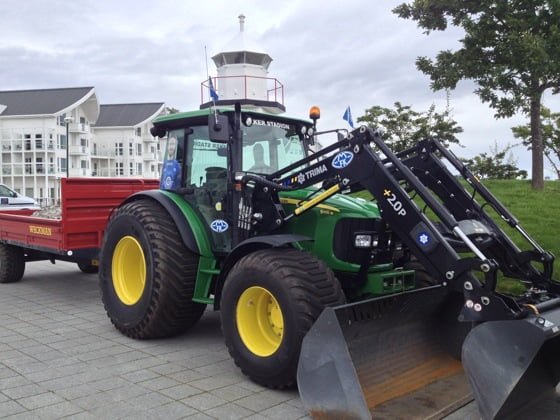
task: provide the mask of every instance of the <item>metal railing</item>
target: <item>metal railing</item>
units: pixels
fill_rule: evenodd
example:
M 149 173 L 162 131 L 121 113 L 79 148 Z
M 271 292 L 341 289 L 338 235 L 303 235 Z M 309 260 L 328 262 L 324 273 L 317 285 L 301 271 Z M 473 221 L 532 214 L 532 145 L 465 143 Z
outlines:
M 222 100 L 237 99 L 243 100 L 244 99 L 250 100 L 256 98 L 249 94 L 249 87 L 252 81 L 253 83 L 266 82 L 266 98 L 260 99 L 272 102 L 277 102 L 284 106 L 284 86 L 278 79 L 265 77 L 253 76 L 227 76 L 213 77 L 212 81 L 214 88 Z M 239 96 L 233 97 L 223 96 L 223 92 L 220 92 L 220 85 L 227 83 L 226 80 L 230 80 L 233 79 L 238 80 L 241 87 Z M 210 95 L 210 88 L 208 80 L 201 82 L 201 104 L 213 101 Z

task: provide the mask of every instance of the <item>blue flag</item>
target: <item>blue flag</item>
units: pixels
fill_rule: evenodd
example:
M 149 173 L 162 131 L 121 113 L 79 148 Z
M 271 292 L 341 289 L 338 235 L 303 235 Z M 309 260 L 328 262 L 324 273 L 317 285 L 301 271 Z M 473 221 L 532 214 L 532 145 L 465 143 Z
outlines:
M 354 128 L 350 107 L 348 106 L 345 111 L 343 117 L 344 120 L 347 121 L 351 128 Z
M 212 99 L 213 102 L 215 102 L 219 100 L 219 97 L 213 85 L 212 79 L 213 78 L 209 77 L 209 87 L 210 95 Z

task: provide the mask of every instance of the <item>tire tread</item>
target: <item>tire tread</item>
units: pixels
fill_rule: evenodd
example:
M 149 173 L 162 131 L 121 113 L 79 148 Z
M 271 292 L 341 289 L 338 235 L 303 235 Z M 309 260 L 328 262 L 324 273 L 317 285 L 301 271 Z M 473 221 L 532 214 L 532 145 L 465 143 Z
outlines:
M 198 303 L 192 301 L 195 285 L 199 257 L 187 249 L 178 233 L 177 227 L 164 208 L 153 200 L 137 200 L 121 206 L 113 218 L 117 218 L 122 215 L 128 215 L 136 218 L 143 227 L 150 241 L 153 251 L 153 290 L 148 309 L 145 316 L 139 324 L 131 328 L 121 326 L 111 315 L 111 311 L 107 304 L 107 299 L 103 299 L 104 306 L 114 326 L 125 335 L 133 338 L 144 339 L 170 337 L 184 332 L 194 325 L 201 317 L 206 305 Z

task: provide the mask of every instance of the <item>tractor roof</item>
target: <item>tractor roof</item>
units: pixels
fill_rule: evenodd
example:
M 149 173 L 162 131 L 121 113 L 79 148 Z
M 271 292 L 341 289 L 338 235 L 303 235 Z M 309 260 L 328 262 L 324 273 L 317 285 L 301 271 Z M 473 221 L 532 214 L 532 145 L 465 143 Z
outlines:
M 170 114 L 157 117 L 152 123 L 156 126 L 182 126 L 185 122 L 206 123 L 208 116 L 215 111 L 213 108 L 203 108 L 205 109 Z M 300 123 L 311 124 L 310 121 L 299 118 L 295 118 L 273 114 L 272 114 L 250 110 L 242 110 L 244 114 L 249 113 L 253 115 L 259 115 L 267 119 L 281 120 L 285 121 L 288 120 Z M 216 110 L 220 113 L 229 113 L 234 112 L 234 107 L 217 107 Z

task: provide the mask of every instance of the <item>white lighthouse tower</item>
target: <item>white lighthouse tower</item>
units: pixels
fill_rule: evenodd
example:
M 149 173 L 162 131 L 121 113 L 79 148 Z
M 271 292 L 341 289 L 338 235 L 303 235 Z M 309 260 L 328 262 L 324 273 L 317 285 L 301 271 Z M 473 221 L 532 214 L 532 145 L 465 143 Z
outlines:
M 262 110 L 278 114 L 285 111 L 284 100 L 284 91 L 282 83 L 276 79 L 268 77 L 268 69 L 272 59 L 267 53 L 259 52 L 260 48 L 248 38 L 245 32 L 245 17 L 242 13 L 239 17 L 240 31 L 228 45 L 226 51 L 218 53 L 212 57 L 217 69 L 217 77 L 212 78 L 212 83 L 218 95 L 218 101 L 212 102 L 210 94 L 210 86 L 208 81 L 202 82 L 202 103 L 201 108 L 206 108 L 213 105 L 232 105 L 239 102 L 244 109 Z

